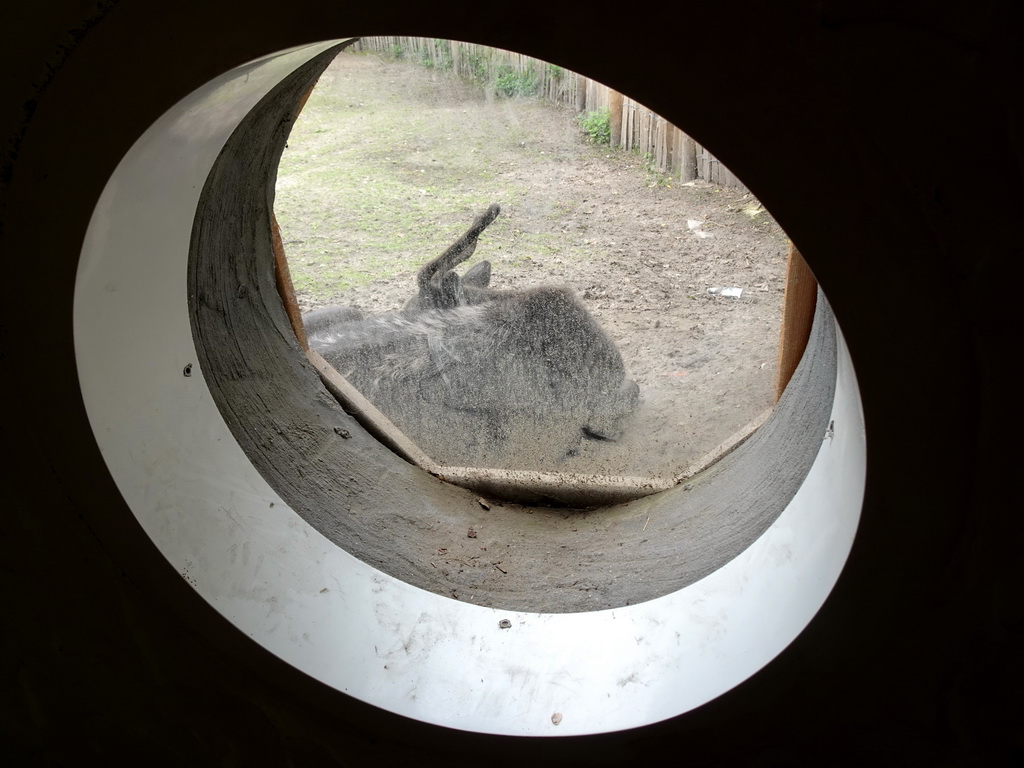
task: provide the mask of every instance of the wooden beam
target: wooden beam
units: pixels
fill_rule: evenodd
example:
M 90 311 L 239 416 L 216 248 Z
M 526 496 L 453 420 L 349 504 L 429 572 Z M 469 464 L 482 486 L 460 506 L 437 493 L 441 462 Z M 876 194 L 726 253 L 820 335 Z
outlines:
M 314 349 L 308 348 L 304 351 L 307 359 L 317 371 L 326 387 L 338 401 L 344 410 L 352 416 L 375 438 L 405 460 L 435 474 L 439 471 L 438 465 L 396 426 L 320 355 Z
M 272 240 L 275 262 L 275 276 L 277 287 L 294 332 L 301 347 L 305 352 L 309 347 L 291 279 L 279 226 L 275 215 L 271 213 Z
M 800 253 L 791 242 L 788 260 L 782 322 L 780 332 L 778 364 L 776 378 L 776 402 L 781 397 L 803 355 L 809 337 L 816 305 L 817 291 L 816 280 Z

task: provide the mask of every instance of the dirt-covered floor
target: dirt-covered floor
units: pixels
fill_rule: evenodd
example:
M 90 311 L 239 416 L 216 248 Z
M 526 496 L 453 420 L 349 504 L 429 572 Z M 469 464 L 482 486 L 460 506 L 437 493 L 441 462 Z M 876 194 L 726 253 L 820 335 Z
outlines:
M 513 288 L 547 284 L 571 285 L 621 350 L 629 373 L 640 385 L 642 402 L 620 442 L 592 442 L 586 452 L 549 471 L 673 477 L 766 412 L 773 405 L 777 348 L 788 242 L 783 232 L 750 194 L 697 182 L 686 184 L 652 171 L 643 156 L 588 144 L 572 111 L 537 100 L 498 98 L 481 86 L 412 63 L 385 61 L 373 54 L 342 53 L 321 79 L 294 128 L 280 167 L 276 208 L 302 309 L 347 303 L 372 313 L 399 309 L 415 292 L 414 273 L 423 262 L 442 252 L 492 201 L 502 205 L 501 217 L 483 234 L 473 260 L 488 259 L 493 263 L 492 286 Z M 729 287 L 742 291 L 733 298 L 718 291 Z

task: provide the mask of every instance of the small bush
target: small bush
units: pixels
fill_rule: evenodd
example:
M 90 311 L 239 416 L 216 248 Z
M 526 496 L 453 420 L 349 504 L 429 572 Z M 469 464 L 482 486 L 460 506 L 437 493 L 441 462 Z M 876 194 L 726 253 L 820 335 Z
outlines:
M 478 53 L 472 53 L 466 59 L 468 72 L 473 79 L 479 82 L 486 82 L 488 70 L 487 61 Z
M 599 110 L 587 112 L 579 115 L 577 119 L 588 142 L 597 145 L 607 145 L 611 143 L 610 112 L 608 108 L 603 108 Z
M 539 84 L 536 74 L 532 68 L 523 72 L 519 72 L 506 65 L 498 71 L 495 83 L 495 90 L 497 94 L 510 98 L 517 97 L 526 97 L 535 95 L 539 89 Z

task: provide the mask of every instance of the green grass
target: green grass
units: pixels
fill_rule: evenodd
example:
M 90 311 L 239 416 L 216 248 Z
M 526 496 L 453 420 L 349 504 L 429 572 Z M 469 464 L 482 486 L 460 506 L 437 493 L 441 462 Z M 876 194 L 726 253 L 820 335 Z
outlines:
M 513 204 L 525 194 L 522 186 L 498 178 L 488 154 L 490 148 L 521 139 L 523 131 L 515 126 L 494 126 L 468 136 L 460 123 L 461 114 L 475 104 L 419 98 L 412 101 L 376 91 L 342 93 L 342 83 L 325 76 L 322 86 L 313 91 L 291 134 L 279 168 L 275 212 L 281 225 L 295 290 L 314 299 L 328 297 L 380 278 L 413 271 L 450 244 L 490 201 Z M 505 224 L 500 218 L 483 237 L 500 238 Z

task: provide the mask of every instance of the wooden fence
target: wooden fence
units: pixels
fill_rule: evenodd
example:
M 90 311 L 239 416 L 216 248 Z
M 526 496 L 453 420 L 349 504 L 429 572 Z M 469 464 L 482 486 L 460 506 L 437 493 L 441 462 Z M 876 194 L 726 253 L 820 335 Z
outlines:
M 350 50 L 371 50 L 392 57 L 417 62 L 427 67 L 453 71 L 464 78 L 474 80 L 505 95 L 534 95 L 572 108 L 579 114 L 608 110 L 611 145 L 624 150 L 633 150 L 647 158 L 653 168 L 686 182 L 699 180 L 746 191 L 744 185 L 710 153 L 672 124 L 646 107 L 602 84 L 571 71 L 521 54 L 471 43 L 403 36 L 362 37 Z

